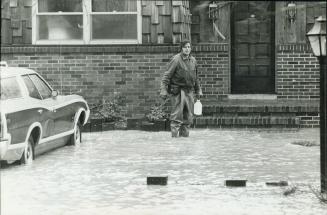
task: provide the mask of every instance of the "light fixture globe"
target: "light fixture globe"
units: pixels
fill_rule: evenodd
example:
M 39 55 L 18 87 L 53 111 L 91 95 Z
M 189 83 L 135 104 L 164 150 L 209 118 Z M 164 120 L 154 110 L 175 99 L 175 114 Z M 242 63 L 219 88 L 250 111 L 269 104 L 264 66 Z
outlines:
M 315 21 L 314 25 L 312 28 L 306 35 L 309 41 L 313 51 L 314 55 L 318 57 L 321 56 L 326 56 L 326 18 L 322 16 L 319 16 Z

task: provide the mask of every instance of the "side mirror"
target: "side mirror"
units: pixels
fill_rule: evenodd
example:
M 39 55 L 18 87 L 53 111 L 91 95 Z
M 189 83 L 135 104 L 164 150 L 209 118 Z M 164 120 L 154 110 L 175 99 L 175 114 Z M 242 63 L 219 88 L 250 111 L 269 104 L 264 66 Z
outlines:
M 52 93 L 52 98 L 56 98 L 59 94 L 60 93 L 56 90 L 53 90 Z

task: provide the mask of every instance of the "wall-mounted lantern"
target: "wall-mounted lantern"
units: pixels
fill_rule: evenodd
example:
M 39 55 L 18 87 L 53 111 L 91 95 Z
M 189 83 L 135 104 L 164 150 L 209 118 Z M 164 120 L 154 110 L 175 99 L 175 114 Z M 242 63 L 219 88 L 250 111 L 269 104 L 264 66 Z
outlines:
M 306 35 L 309 41 L 312 48 L 313 52 L 316 57 L 326 56 L 326 18 L 321 16 L 319 16 L 315 21 L 314 25 L 312 28 Z
M 210 3 L 209 6 L 209 13 L 208 11 L 209 15 L 209 19 L 213 20 L 217 19 L 219 14 L 218 13 L 218 5 L 214 2 L 212 3 Z
M 292 1 L 288 3 L 286 9 L 286 13 L 288 20 L 292 23 L 294 23 L 296 17 L 297 11 L 297 10 L 295 2 Z
M 320 67 L 320 154 L 321 158 L 320 162 L 321 168 L 321 192 L 327 194 L 327 103 L 327 81 L 326 60 L 327 62 L 326 55 L 326 17 L 320 16 L 315 21 L 314 25 L 310 31 L 306 35 L 310 43 L 314 55 L 318 58 Z

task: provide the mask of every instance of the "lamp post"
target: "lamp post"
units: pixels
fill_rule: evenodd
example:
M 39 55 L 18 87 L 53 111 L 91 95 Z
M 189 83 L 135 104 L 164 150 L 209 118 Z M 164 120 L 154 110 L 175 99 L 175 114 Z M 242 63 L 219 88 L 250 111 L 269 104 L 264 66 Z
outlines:
M 306 35 L 309 41 L 312 48 L 313 54 L 318 58 L 320 66 L 320 155 L 321 177 L 321 193 L 327 193 L 327 151 L 326 147 L 327 143 L 327 118 L 326 114 L 327 104 L 326 106 L 327 100 L 327 87 L 326 58 L 326 17 L 321 16 L 316 19 L 313 27 Z

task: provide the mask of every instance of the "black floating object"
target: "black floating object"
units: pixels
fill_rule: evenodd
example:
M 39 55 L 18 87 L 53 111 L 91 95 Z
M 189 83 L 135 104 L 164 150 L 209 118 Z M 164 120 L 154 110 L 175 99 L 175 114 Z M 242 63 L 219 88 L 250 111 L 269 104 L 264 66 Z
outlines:
M 245 187 L 246 185 L 246 181 L 248 180 L 225 180 L 225 185 L 231 187 Z
M 288 182 L 286 181 L 280 181 L 278 182 L 266 182 L 266 185 L 271 186 L 288 186 Z
M 147 185 L 167 185 L 168 177 L 169 176 L 159 176 L 155 177 L 147 177 Z

